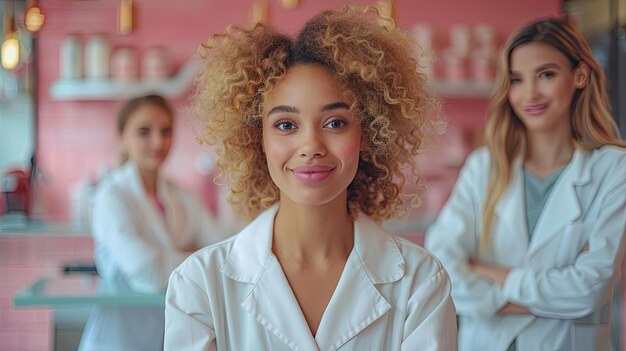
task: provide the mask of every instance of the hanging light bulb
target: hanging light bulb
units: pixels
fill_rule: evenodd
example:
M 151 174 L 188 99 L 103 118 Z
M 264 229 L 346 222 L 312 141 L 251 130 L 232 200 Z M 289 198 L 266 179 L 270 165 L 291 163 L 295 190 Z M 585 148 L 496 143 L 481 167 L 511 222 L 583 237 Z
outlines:
M 38 4 L 38 0 L 29 0 L 29 5 L 27 8 L 25 15 L 25 19 L 24 23 L 27 30 L 31 32 L 35 33 L 39 31 L 43 25 L 45 21 L 45 17 L 43 12 Z
M 134 11 L 133 0 L 120 0 L 119 13 L 119 33 L 122 35 L 128 35 L 133 32 L 134 26 Z
M 19 53 L 20 49 L 19 46 L 19 42 L 16 38 L 12 37 L 6 37 L 2 44 L 1 51 L 1 59 L 2 67 L 7 70 L 15 69 L 19 61 Z
M 252 5 L 252 24 L 260 23 L 264 23 L 268 22 L 269 16 L 269 5 L 268 0 L 255 0 Z
M 19 34 L 15 31 L 13 11 L 13 2 L 7 2 L 7 12 L 5 37 L 0 50 L 1 64 L 4 69 L 9 70 L 16 68 L 19 62 L 20 51 Z
M 281 0 L 281 2 L 282 6 L 286 9 L 293 9 L 297 8 L 299 4 L 299 0 Z

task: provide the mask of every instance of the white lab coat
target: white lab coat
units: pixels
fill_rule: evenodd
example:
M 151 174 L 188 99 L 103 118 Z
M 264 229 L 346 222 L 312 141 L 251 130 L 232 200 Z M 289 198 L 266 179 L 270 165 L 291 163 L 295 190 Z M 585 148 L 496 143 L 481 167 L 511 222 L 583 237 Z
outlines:
M 197 252 L 172 273 L 166 296 L 165 350 L 173 351 L 228 350 L 432 350 L 456 350 L 456 330 L 455 311 L 451 300 L 449 279 L 441 264 L 417 245 L 389 234 L 362 212 L 354 224 L 354 245 L 337 286 L 321 320 L 317 333 L 313 337 L 277 259 L 271 252 L 274 219 L 279 205 L 275 205 L 260 215 L 235 237 Z
M 577 150 L 555 184 L 543 209 L 530 242 L 527 230 L 524 197 L 524 186 L 521 158 L 514 162 L 511 185 L 496 207 L 490 241 L 492 250 L 480 259 L 485 262 L 512 268 L 502 288 L 479 278 L 468 269 L 468 257 L 476 257 L 478 238 L 481 228 L 481 216 L 489 174 L 490 158 L 487 149 L 479 149 L 467 158 L 453 193 L 434 224 L 427 230 L 426 247 L 441 260 L 451 277 L 453 298 L 460 318 L 459 331 L 459 349 L 473 351 L 491 350 L 495 351 L 506 350 L 510 343 L 517 337 L 517 351 L 568 350 L 603 351 L 612 349 L 609 333 L 608 316 L 612 290 L 620 275 L 620 264 L 624 251 L 623 238 L 626 226 L 626 153 L 624 149 L 606 146 L 592 152 Z M 532 315 L 500 316 L 496 313 L 508 302 L 528 307 Z
M 135 165 L 130 161 L 106 176 L 98 187 L 94 201 L 92 234 L 94 238 L 94 258 L 101 278 L 109 286 L 143 292 L 161 292 L 165 290 L 169 275 L 189 255 L 180 250 L 188 247 L 201 247 L 225 238 L 219 226 L 210 218 L 203 205 L 192 195 L 167 180 L 159 179 L 157 183 L 157 193 L 164 208 L 164 217 L 156 208 L 144 190 Z M 101 350 L 150 351 L 162 349 L 164 321 L 164 307 L 103 306 L 94 308 L 84 331 L 80 350 Z

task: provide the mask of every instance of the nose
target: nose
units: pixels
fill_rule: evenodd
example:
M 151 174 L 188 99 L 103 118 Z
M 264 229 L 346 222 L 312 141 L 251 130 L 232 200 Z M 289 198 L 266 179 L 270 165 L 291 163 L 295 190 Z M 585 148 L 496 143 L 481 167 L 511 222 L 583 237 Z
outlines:
M 153 148 L 161 148 L 166 142 L 167 137 L 161 134 L 161 133 L 156 132 L 151 134 L 151 144 Z
M 300 148 L 299 152 L 301 157 L 308 158 L 312 158 L 321 157 L 326 154 L 326 149 L 323 137 L 320 132 L 311 128 L 308 132 L 302 133 L 303 137 L 301 141 Z
M 534 101 L 538 100 L 540 96 L 540 92 L 538 88 L 538 84 L 536 81 L 532 80 L 526 84 L 525 90 L 525 94 L 526 96 L 529 101 Z

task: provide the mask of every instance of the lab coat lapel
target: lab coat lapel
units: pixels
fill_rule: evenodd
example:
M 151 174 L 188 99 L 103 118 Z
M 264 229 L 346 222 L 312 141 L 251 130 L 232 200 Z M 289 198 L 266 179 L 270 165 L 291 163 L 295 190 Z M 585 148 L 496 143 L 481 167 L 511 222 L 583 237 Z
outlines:
M 511 182 L 507 190 L 497 205 L 496 204 L 495 214 L 498 220 L 491 232 L 492 236 L 491 240 L 494 244 L 490 245 L 495 249 L 499 248 L 498 242 L 504 242 L 526 252 L 528 245 L 528 229 L 526 219 L 525 199 L 524 188 L 524 181 L 522 173 L 522 158 L 519 157 L 513 164 Z M 508 230 L 495 230 L 496 225 L 500 227 L 505 226 Z M 493 237 L 496 235 L 503 235 L 507 237 Z
M 173 185 L 163 179 L 159 179 L 157 185 L 157 194 L 164 209 L 164 217 L 158 216 L 164 219 L 168 234 L 168 239 L 173 243 L 175 247 L 184 248 L 189 240 L 190 230 L 188 230 L 189 223 L 185 221 L 184 212 L 179 198 L 177 198 Z M 159 216 L 159 212 L 155 210 Z
M 577 188 L 586 184 L 590 181 L 590 175 L 589 170 L 584 167 L 588 155 L 586 152 L 577 149 L 574 154 L 572 160 L 560 176 L 553 188 L 537 222 L 535 234 L 531 242 L 527 255 L 532 255 L 554 236 L 561 233 L 561 229 L 579 217 L 582 213 L 580 203 L 577 192 Z
M 241 302 L 241 306 L 245 310 L 271 333 L 293 350 L 319 350 L 299 306 L 279 263 L 274 255 L 268 255 L 266 266 L 262 275 L 250 294 Z
M 325 311 L 316 335 L 317 343 L 321 350 L 336 350 L 391 309 L 389 302 L 380 294 L 375 285 L 395 282 L 404 276 L 404 260 L 393 238 L 385 232 L 365 214 L 361 213 L 355 223 L 355 238 L 354 247 L 348 259 L 336 289 Z
M 241 301 L 241 307 L 246 311 L 270 333 L 286 344 L 291 350 L 318 350 L 317 346 L 299 306 L 278 261 L 271 251 L 274 219 L 278 209 L 278 203 L 271 208 L 264 212 L 238 234 L 228 259 L 220 270 L 224 274 L 235 280 L 253 285 L 251 292 Z
M 144 215 L 145 223 L 141 225 L 148 226 L 153 233 L 155 238 L 165 245 L 170 246 L 170 240 L 164 222 L 164 218 L 159 214 L 146 193 L 138 171 L 135 164 L 128 160 L 123 166 L 123 170 L 124 180 L 130 188 L 130 190 L 136 193 L 139 203 L 141 207 L 141 211 Z

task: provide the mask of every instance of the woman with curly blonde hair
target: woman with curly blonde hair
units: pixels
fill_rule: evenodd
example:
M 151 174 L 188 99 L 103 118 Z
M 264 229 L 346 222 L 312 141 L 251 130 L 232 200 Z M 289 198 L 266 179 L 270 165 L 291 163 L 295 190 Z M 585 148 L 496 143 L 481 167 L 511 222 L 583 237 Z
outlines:
M 456 350 L 456 323 L 448 276 L 436 259 L 418 246 L 385 232 L 377 222 L 402 213 L 406 200 L 400 197 L 408 173 L 417 186 L 421 184 L 413 161 L 430 123 L 427 115 L 438 107 L 436 98 L 428 91 L 426 77 L 418 71 L 411 37 L 397 29 L 391 20 L 382 19 L 371 8 L 347 7 L 342 10 L 326 10 L 309 21 L 294 40 L 261 23 L 249 30 L 235 28 L 214 36 L 200 50 L 205 63 L 198 80 L 194 107 L 204 127 L 200 140 L 220 144 L 217 166 L 229 182 L 233 203 L 243 215 L 256 218 L 234 238 L 198 251 L 171 275 L 166 300 L 165 349 L 204 350 L 410 350 Z
M 626 150 L 608 106 L 604 74 L 577 28 L 565 20 L 550 18 L 535 21 L 522 28 L 510 38 L 503 51 L 495 89 L 488 110 L 486 133 L 487 147 L 479 149 L 468 158 L 454 191 L 436 222 L 427 233 L 426 245 L 443 263 L 450 275 L 453 285 L 452 294 L 459 316 L 459 349 L 464 350 L 590 350 L 599 351 L 612 350 L 609 332 L 609 316 L 612 291 L 620 276 L 620 268 L 624 250 L 623 239 L 626 226 Z

